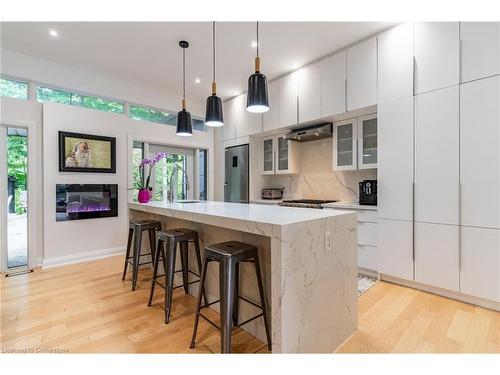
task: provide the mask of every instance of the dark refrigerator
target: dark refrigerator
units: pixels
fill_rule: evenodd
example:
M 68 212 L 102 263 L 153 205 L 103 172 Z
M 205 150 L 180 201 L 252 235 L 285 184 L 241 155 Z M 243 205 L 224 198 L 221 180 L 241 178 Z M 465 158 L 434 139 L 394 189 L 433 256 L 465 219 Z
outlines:
M 249 144 L 225 148 L 225 173 L 224 196 L 224 202 L 249 203 Z

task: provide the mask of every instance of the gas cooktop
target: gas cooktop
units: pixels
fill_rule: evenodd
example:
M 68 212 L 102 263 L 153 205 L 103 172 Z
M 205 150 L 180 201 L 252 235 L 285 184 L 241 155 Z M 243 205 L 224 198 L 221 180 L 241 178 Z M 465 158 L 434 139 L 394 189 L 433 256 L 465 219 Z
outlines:
M 278 204 L 281 206 L 292 207 L 312 208 L 316 208 L 320 209 L 323 207 L 320 205 L 327 203 L 338 202 L 335 200 L 325 200 L 305 199 L 300 199 L 296 200 L 284 200 Z

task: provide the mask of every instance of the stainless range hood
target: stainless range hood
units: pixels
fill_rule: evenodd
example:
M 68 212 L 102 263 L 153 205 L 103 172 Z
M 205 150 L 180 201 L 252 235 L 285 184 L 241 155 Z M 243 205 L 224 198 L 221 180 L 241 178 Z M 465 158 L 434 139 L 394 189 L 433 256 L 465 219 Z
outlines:
M 304 142 L 316 140 L 326 138 L 332 137 L 332 123 L 327 123 L 325 124 L 317 125 L 299 129 L 294 130 L 288 134 L 284 135 L 284 138 L 300 142 Z

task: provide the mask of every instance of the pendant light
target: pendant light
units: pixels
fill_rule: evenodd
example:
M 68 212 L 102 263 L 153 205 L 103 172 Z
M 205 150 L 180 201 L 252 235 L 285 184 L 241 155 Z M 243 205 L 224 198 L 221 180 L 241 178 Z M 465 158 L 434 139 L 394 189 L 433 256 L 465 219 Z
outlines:
M 178 112 L 177 117 L 177 125 L 176 134 L 179 136 L 192 136 L 193 131 L 192 130 L 192 125 L 191 114 L 186 110 L 185 87 L 185 50 L 189 47 L 189 43 L 185 41 L 180 41 L 178 45 L 182 48 L 183 58 L 183 98 L 181 102 L 181 107 L 182 105 L 181 111 Z
M 221 98 L 217 96 L 216 91 L 216 78 L 215 80 L 216 72 L 216 49 L 215 22 L 212 23 L 213 63 L 213 72 L 212 91 L 212 95 L 207 98 L 206 102 L 206 106 L 205 125 L 212 127 L 220 127 L 224 125 L 223 118 L 223 114 L 222 103 Z
M 257 35 L 257 46 L 256 44 L 257 54 L 255 60 L 255 73 L 250 76 L 248 80 L 247 103 L 247 111 L 254 113 L 261 113 L 265 112 L 269 110 L 268 89 L 267 80 L 266 76 L 260 73 L 259 41 L 259 24 L 257 21 L 257 29 L 256 27 Z

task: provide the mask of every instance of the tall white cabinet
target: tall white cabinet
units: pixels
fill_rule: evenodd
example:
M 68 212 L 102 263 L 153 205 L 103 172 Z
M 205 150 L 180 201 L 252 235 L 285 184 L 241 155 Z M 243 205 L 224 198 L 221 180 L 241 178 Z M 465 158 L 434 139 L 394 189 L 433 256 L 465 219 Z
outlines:
M 409 280 L 414 280 L 413 227 L 413 165 L 414 139 L 413 135 L 414 123 L 413 78 L 413 46 L 414 32 L 412 24 L 403 24 L 380 35 L 378 42 L 378 149 L 378 210 L 379 216 L 378 227 L 378 243 L 379 273 Z
M 461 82 L 467 82 L 500 74 L 500 22 L 461 22 L 460 27 L 461 51 Z
M 414 198 L 415 220 L 423 222 L 459 225 L 459 219 L 459 89 L 459 85 L 422 94 L 415 97 L 415 194 Z
M 461 186 L 461 225 L 500 229 L 500 177 L 500 76 L 495 76 L 461 85 L 460 110 L 460 125 L 461 131 L 460 154 Z
M 461 187 L 460 202 L 461 209 L 460 278 L 460 289 L 462 293 L 486 299 L 500 301 L 500 199 L 498 195 L 500 188 L 500 76 L 494 76 L 461 85 L 460 106 L 460 127 L 461 131 L 460 154 Z
M 420 22 L 422 23 L 415 23 L 415 94 L 417 94 L 455 85 L 459 83 L 460 50 L 459 43 L 459 22 Z

